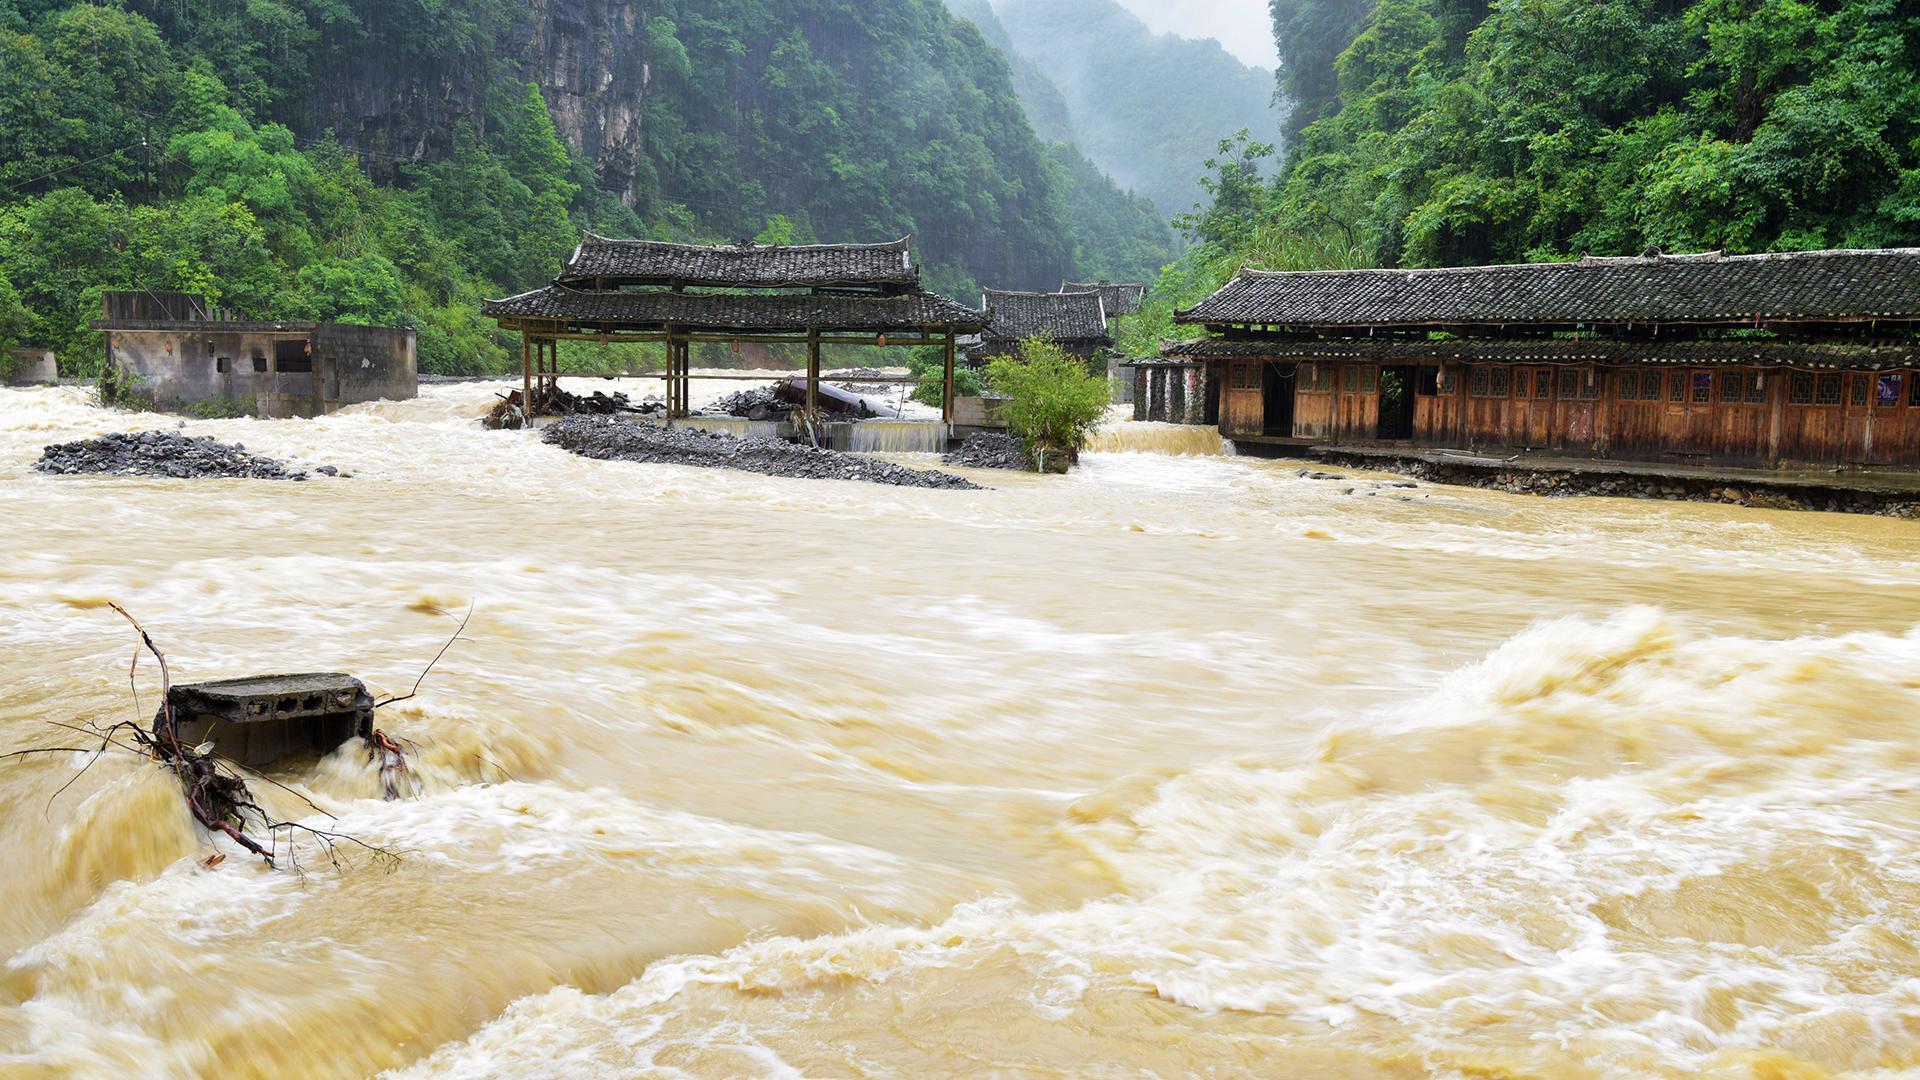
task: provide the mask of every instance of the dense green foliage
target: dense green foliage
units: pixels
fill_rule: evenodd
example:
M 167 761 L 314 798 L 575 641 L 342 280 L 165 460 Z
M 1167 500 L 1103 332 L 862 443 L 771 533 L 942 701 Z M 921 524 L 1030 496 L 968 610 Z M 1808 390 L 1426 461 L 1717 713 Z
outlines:
M 1139 195 L 1118 190 L 1073 144 L 1054 144 L 1049 153 L 1062 178 L 1076 277 L 1081 280 L 1125 282 L 1149 281 L 1175 257 L 1173 233 L 1152 202 Z
M 1382 265 L 1441 265 L 1638 252 L 1644 249 L 1749 251 L 1920 244 L 1920 9 L 1897 0 L 1527 0 L 1376 0 L 1338 54 L 1336 98 L 1304 68 L 1282 85 L 1305 96 L 1307 118 L 1271 211 L 1297 230 L 1348 230 L 1369 259 Z M 1311 27 L 1324 36 L 1352 23 L 1352 0 L 1273 0 L 1277 27 Z
M 1001 411 L 1011 433 L 1019 437 L 1030 452 L 1058 452 L 1073 460 L 1102 422 L 1112 399 L 1112 390 L 1104 376 L 1091 373 L 1086 362 L 1045 339 L 1030 339 L 1022 344 L 1019 357 L 999 357 L 987 367 L 986 380 L 995 392 L 1007 397 Z
M 1012 91 L 1007 62 L 936 0 L 648 0 L 630 53 L 630 100 L 571 101 L 569 108 L 640 109 L 631 161 L 587 157 L 564 140 L 534 78 L 552 73 L 530 59 L 535 17 L 552 33 L 583 33 L 558 12 L 498 0 L 210 0 L 206 2 L 0 0 L 0 282 L 0 335 L 55 347 L 69 373 L 88 375 L 100 360 L 99 336 L 85 329 L 107 288 L 196 291 L 246 315 L 415 325 L 424 371 L 487 371 L 516 361 L 477 309 L 480 301 L 542 284 L 584 231 L 697 239 L 757 236 L 797 241 L 913 237 L 934 286 L 965 296 L 980 283 L 1043 288 L 1081 272 L 1141 271 L 1164 258 L 1165 232 L 1102 176 L 1036 140 Z M 623 29 L 611 25 L 572 43 L 591 52 Z M 1074 214 L 1120 214 L 1117 222 L 1075 219 Z M 28 317 L 9 317 L 12 293 Z
M 1167 217 L 1188 208 L 1200 194 L 1195 185 L 1196 167 L 1218 139 L 1245 128 L 1266 142 L 1279 134 L 1279 116 L 1272 106 L 1273 85 L 1267 72 L 1246 67 L 1213 41 L 1157 35 L 1113 0 L 1007 0 L 998 7 L 999 18 L 1022 56 L 1048 73 L 1066 97 L 1078 146 L 1123 186 L 1151 199 Z

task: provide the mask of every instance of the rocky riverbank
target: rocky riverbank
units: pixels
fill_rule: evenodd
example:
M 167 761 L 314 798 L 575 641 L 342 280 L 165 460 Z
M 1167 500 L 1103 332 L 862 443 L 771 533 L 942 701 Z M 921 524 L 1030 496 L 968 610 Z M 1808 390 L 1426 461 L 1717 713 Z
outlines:
M 173 478 L 241 478 L 303 481 L 310 477 L 307 471 L 290 468 L 285 463 L 248 452 L 244 445 L 221 443 L 207 436 L 191 437 L 172 431 L 147 431 L 131 433 L 111 433 L 91 439 L 47 446 L 34 468 L 42 472 L 59 475 L 103 475 Z M 314 472 L 329 476 L 339 475 L 332 466 L 324 466 Z
M 1331 465 L 1395 473 L 1430 482 L 1549 497 L 1595 496 L 1655 500 L 1714 502 L 1763 508 L 1869 514 L 1920 519 L 1920 496 L 1856 490 L 1806 488 L 1759 483 L 1733 483 L 1717 479 L 1460 465 L 1413 459 L 1383 458 L 1325 453 L 1321 459 Z
M 979 489 L 979 485 L 948 473 L 914 469 L 860 455 L 812 448 L 777 440 L 747 438 L 589 416 L 566 417 L 546 430 L 543 439 L 548 443 L 589 458 L 719 468 L 794 478 L 853 480 L 897 486 L 957 490 Z

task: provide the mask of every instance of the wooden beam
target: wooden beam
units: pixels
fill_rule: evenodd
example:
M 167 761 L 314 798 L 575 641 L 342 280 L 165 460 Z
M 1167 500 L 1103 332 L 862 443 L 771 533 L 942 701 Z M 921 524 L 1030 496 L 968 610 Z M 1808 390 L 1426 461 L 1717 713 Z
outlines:
M 943 380 L 944 385 L 942 414 L 944 423 L 951 428 L 955 414 L 955 390 L 954 386 L 956 342 L 954 334 L 950 331 L 945 338 Z
M 522 330 L 523 356 L 523 424 L 530 425 L 532 414 L 533 387 L 532 366 L 531 339 L 527 331 Z
M 818 414 L 818 394 L 820 374 L 820 350 L 821 342 L 819 332 L 809 331 L 807 337 L 806 411 L 810 423 Z

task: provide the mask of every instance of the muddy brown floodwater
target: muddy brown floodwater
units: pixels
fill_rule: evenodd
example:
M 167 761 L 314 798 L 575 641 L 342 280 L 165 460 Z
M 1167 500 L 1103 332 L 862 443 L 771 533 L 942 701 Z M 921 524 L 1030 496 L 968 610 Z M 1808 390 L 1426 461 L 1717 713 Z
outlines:
M 211 871 L 177 790 L 151 768 L 109 756 L 54 800 L 84 761 L 76 754 L 0 762 L 0 1073 L 8 1077 L 951 1076 L 1891 1076 L 1920 1063 L 1920 523 L 1692 504 L 1532 499 L 1471 490 L 1302 479 L 1288 463 L 1148 452 L 1095 452 L 1068 478 L 973 474 L 992 491 L 923 491 L 580 459 L 523 434 L 478 429 L 491 386 L 457 385 L 311 422 L 197 421 L 187 430 L 353 478 L 297 483 L 44 477 L 29 468 L 43 444 L 173 421 L 92 410 L 71 390 L 0 391 L 0 738 L 8 747 L 60 741 L 47 721 L 106 723 L 152 711 L 157 680 L 142 667 L 138 713 L 125 678 L 133 640 L 106 602 L 135 611 L 189 680 L 291 668 L 353 671 L 379 691 L 404 690 L 451 628 L 433 609 L 478 608 L 470 630 L 416 700 L 381 711 L 383 727 L 418 742 L 423 797 L 387 804 L 363 752 L 290 764 L 277 776 L 340 817 L 335 828 L 403 853 L 400 868 L 275 872 L 235 855 Z M 1107 451 L 1210 448 L 1191 434 L 1129 425 L 1106 436 Z

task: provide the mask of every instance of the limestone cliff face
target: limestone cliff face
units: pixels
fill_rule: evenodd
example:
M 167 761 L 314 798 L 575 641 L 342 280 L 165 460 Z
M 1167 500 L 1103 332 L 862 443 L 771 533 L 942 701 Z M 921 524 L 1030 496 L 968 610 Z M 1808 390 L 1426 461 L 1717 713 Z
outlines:
M 503 75 L 537 83 L 547 99 L 559 133 L 595 163 L 606 187 L 632 200 L 645 165 L 642 120 L 649 73 L 645 55 L 647 0 L 525 0 L 499 39 L 460 55 L 437 57 L 411 53 L 378 37 L 377 21 L 370 42 L 334 59 L 311 104 L 307 135 L 333 130 L 345 143 L 368 151 L 370 166 L 389 173 L 401 161 L 438 159 L 451 151 L 459 123 L 466 122 L 482 135 L 487 131 L 486 89 Z
M 559 133 L 598 166 L 605 186 L 632 202 L 644 154 L 642 116 L 650 75 L 645 55 L 646 5 L 643 0 L 530 0 L 522 27 L 523 39 L 520 51 L 524 77 L 541 85 Z

